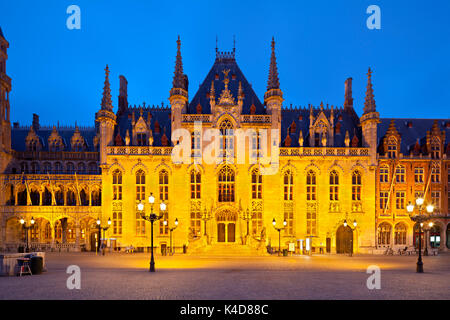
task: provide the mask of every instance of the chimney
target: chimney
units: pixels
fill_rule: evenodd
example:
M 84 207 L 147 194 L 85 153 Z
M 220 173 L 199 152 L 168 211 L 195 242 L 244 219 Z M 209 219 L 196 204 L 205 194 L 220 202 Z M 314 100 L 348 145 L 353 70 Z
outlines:
M 120 82 L 119 95 L 118 114 L 118 115 L 122 115 L 126 110 L 128 106 L 127 95 L 127 85 L 128 83 L 126 79 L 123 75 L 121 75 L 119 76 Z
M 40 129 L 39 120 L 39 116 L 37 114 L 33 114 L 33 117 L 32 126 L 35 132 L 36 131 Z
M 353 108 L 352 88 L 352 79 L 350 76 L 345 82 L 345 96 L 344 107 L 344 111 L 348 111 Z

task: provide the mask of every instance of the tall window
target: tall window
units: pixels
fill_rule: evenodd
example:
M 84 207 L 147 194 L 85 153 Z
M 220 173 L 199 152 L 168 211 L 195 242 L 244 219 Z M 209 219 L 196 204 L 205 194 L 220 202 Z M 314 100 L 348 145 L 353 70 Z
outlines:
M 234 172 L 229 166 L 225 166 L 219 171 L 218 180 L 218 202 L 235 202 L 235 177 Z
M 145 172 L 142 170 L 138 170 L 136 173 L 136 199 L 138 202 L 145 201 Z
M 431 191 L 431 200 L 433 205 L 437 208 L 441 207 L 440 206 L 440 191 Z
M 234 138 L 233 127 L 232 123 L 228 120 L 224 120 L 220 125 L 219 127 L 220 131 L 220 146 L 222 153 L 223 156 L 226 156 L 233 155 L 234 145 Z
M 201 142 L 201 136 L 199 131 L 193 131 L 191 134 L 191 149 L 192 154 L 196 156 L 200 156 Z
M 388 245 L 390 244 L 391 230 L 391 226 L 387 223 L 384 222 L 380 224 L 378 228 L 378 244 L 381 245 Z
M 396 158 L 397 156 L 397 141 L 394 137 L 390 137 L 387 144 L 387 154 L 389 158 Z
M 200 199 L 201 197 L 201 176 L 200 172 L 193 170 L 192 170 L 190 175 L 191 183 L 191 199 Z
M 383 210 L 388 208 L 387 204 L 388 202 L 388 192 L 386 191 L 381 191 L 380 194 L 380 200 L 379 198 L 380 204 L 380 209 L 384 209 Z
M 338 201 L 339 199 L 339 176 L 337 172 L 333 170 L 330 174 L 330 201 Z
M 403 191 L 397 191 L 396 194 L 396 209 L 401 210 L 405 209 L 405 192 Z
M 255 130 L 252 134 L 252 155 L 255 157 L 257 157 L 261 148 L 260 143 L 260 133 Z
M 201 235 L 201 217 L 202 219 L 201 209 L 200 205 L 197 205 L 197 203 L 192 203 L 191 201 L 191 213 L 190 211 L 191 217 L 191 231 L 194 238 L 200 237 Z
M 361 190 L 362 186 L 361 179 L 361 175 L 359 171 L 354 171 L 352 175 L 352 200 L 355 201 L 361 201 Z
M 167 170 L 164 169 L 159 172 L 159 186 L 160 200 L 163 201 L 167 201 L 168 199 L 168 192 L 169 188 L 168 179 L 169 179 Z
M 262 210 L 262 203 L 258 203 L 253 209 L 252 214 L 252 234 L 258 236 L 259 236 L 263 227 Z
M 398 223 L 395 227 L 394 240 L 394 244 L 397 245 L 406 245 L 406 239 L 407 229 L 406 225 L 402 223 Z
M 439 165 L 433 165 L 431 172 L 431 182 L 434 183 L 439 183 L 440 181 L 440 169 Z
M 262 176 L 257 169 L 254 169 L 252 172 L 252 199 L 262 199 Z
M 424 181 L 424 168 L 420 167 L 416 167 L 414 170 L 415 183 L 423 183 Z
M 160 221 L 160 235 L 168 235 L 169 231 L 169 223 L 164 224 L 164 221 L 166 221 L 168 222 L 168 211 L 167 208 L 164 212 L 163 217 Z
M 379 173 L 380 175 L 380 182 L 385 183 L 389 182 L 389 170 L 388 166 L 382 166 L 380 169 Z
M 311 170 L 307 173 L 306 181 L 307 189 L 306 200 L 309 201 L 316 201 L 316 177 L 315 173 Z
M 286 220 L 287 224 L 284 230 L 285 234 L 288 235 L 293 235 L 294 233 L 294 217 L 293 202 L 289 201 L 288 201 L 284 203 L 284 219 Z
M 287 170 L 284 174 L 284 200 L 293 200 L 293 175 L 291 171 L 292 170 Z
M 122 175 L 121 171 L 117 170 L 116 169 L 113 173 L 113 200 L 122 200 Z
M 309 203 L 308 205 L 307 203 L 306 213 L 307 235 L 314 235 L 316 234 L 317 216 L 316 209 L 316 205 L 313 203 Z
M 122 212 L 120 211 L 113 211 L 113 220 L 112 218 L 113 234 L 116 235 L 121 235 L 122 233 Z
M 438 138 L 434 137 L 431 143 L 431 157 L 434 159 L 439 159 L 440 157 L 440 142 Z
M 140 146 L 145 146 L 147 143 L 147 138 L 145 137 L 147 137 L 146 133 L 137 133 L 137 145 Z
M 396 182 L 399 183 L 404 183 L 405 181 L 405 174 L 406 170 L 404 166 L 400 165 L 396 167 Z

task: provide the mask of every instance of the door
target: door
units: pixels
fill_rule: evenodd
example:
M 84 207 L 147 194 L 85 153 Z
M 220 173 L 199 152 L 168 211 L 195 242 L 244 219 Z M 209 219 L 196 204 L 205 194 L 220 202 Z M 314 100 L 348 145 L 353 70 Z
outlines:
M 353 232 L 351 228 L 347 226 L 348 227 L 344 227 L 343 225 L 338 228 L 336 235 L 336 253 L 353 253 Z
M 326 238 L 326 252 L 329 253 L 331 252 L 331 238 Z
M 227 226 L 227 242 L 235 242 L 235 223 L 229 223 Z
M 218 240 L 216 241 L 221 242 L 225 242 L 225 224 L 223 223 L 218 223 Z

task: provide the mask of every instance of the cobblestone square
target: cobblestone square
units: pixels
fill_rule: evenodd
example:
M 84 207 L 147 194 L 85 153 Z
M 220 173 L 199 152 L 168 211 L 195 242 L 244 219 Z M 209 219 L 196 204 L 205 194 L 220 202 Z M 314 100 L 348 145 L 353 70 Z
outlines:
M 105 256 L 97 256 L 92 253 L 48 253 L 46 259 L 47 271 L 41 275 L 0 278 L 0 299 L 185 299 L 189 300 L 206 299 L 272 300 L 283 299 L 295 300 L 302 299 L 450 299 L 450 254 L 424 257 L 424 274 L 415 273 L 417 256 L 354 255 L 353 257 L 341 255 L 239 257 L 230 256 L 218 257 L 179 255 L 171 256 L 156 256 L 156 273 L 148 273 L 149 261 L 149 254 L 144 253 L 126 254 L 109 254 Z M 66 272 L 69 265 L 78 265 L 81 270 L 81 289 L 68 290 L 66 283 L 69 276 Z M 369 265 L 379 266 L 381 270 L 381 289 L 368 290 L 366 283 L 369 276 L 366 272 Z

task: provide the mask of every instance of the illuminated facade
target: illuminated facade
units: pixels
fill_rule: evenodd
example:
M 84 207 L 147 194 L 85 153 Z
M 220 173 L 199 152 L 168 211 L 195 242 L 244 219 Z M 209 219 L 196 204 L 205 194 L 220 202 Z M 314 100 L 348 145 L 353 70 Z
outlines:
M 301 107 L 285 107 L 278 77 L 274 40 L 272 46 L 267 89 L 262 103 L 236 63 L 235 52 L 216 52 L 214 64 L 192 99 L 188 95 L 188 78 L 183 72 L 181 44 L 179 40 L 169 106 L 128 105 L 127 79 L 121 75 L 117 112 L 113 110 L 107 65 L 101 106 L 96 115 L 94 128 L 40 127 L 38 115 L 34 115 L 32 126 L 10 125 L 8 93 L 11 89 L 10 78 L 6 75 L 7 43 L 2 34 L 0 40 L 2 47 L 0 59 L 1 117 L 1 230 L 0 247 L 14 251 L 25 237 L 19 218 L 37 220 L 30 232 L 30 241 L 36 247 L 43 249 L 94 250 L 97 231 L 96 221 L 99 216 L 103 224 L 111 218 L 111 227 L 106 233 L 110 246 L 117 249 L 131 246 L 146 252 L 150 244 L 150 224 L 141 218 L 137 205 L 143 202 L 146 215 L 152 210 L 147 200 L 151 192 L 155 197 L 154 212 L 159 213 L 159 205 L 163 200 L 167 207 L 162 219 L 155 223 L 155 245 L 162 250 L 170 245 L 170 231 L 177 217 L 179 224 L 172 237 L 176 252 L 181 252 L 184 246 L 192 254 L 222 253 L 245 254 L 263 254 L 268 247 L 278 248 L 278 233 L 273 226 L 273 219 L 277 227 L 285 226 L 281 233 L 281 248 L 287 248 L 292 243 L 297 252 L 311 243 L 313 252 L 383 252 L 384 246 L 393 244 L 412 245 L 413 225 L 403 209 L 391 210 L 395 193 L 404 192 L 403 208 L 420 186 L 427 185 L 429 163 L 439 163 L 441 177 L 427 189 L 434 202 L 439 189 L 439 213 L 447 215 L 449 202 L 443 195 L 449 190 L 443 174 L 447 169 L 449 119 L 435 122 L 425 143 L 419 141 L 419 147 L 427 146 L 416 156 L 403 156 L 402 146 L 409 147 L 392 124 L 388 129 L 376 110 L 370 68 L 363 114 L 360 118 L 353 109 L 352 78 L 345 80 L 344 107 L 324 105 Z M 410 190 L 408 181 L 398 186 L 391 183 L 393 166 L 403 163 L 405 167 L 405 180 L 410 178 L 410 170 L 423 169 L 423 182 Z M 273 139 L 277 141 L 276 145 L 269 143 L 271 155 L 275 152 L 279 159 L 276 171 L 265 175 L 264 168 L 250 161 L 250 155 L 263 159 L 263 146 Z M 223 163 L 207 163 L 202 158 L 210 145 L 207 138 L 209 129 L 220 131 L 216 146 Z M 172 160 L 172 150 L 187 141 L 172 136 L 179 128 L 188 132 L 189 162 Z M 244 161 L 238 161 L 236 151 L 240 149 L 238 130 L 246 130 Z M 438 217 L 441 239 L 446 239 L 448 220 L 444 217 Z M 435 135 L 439 136 L 439 158 L 433 157 L 433 143 Z M 387 191 L 389 206 L 379 209 Z M 412 120 L 425 128 L 429 120 Z M 386 165 L 388 178 L 385 182 L 381 176 Z M 395 137 L 396 150 L 390 145 Z M 399 125 L 409 120 L 397 119 Z M 413 168 L 412 162 L 422 165 Z

